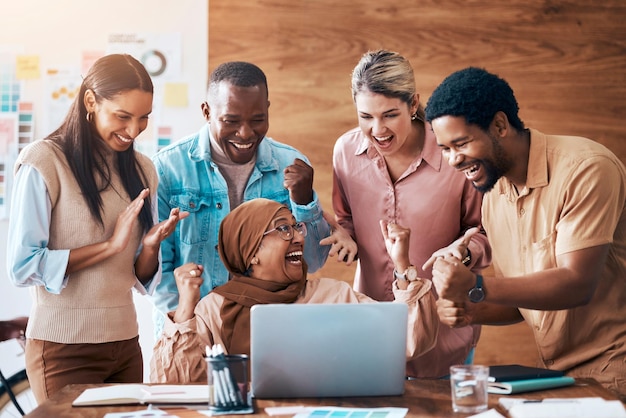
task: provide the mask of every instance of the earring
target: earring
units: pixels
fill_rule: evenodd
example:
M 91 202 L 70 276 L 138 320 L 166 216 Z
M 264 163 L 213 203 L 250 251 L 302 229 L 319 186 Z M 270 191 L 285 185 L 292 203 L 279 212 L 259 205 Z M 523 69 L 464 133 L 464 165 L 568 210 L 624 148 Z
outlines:
M 252 258 L 250 263 L 253 265 L 258 265 L 259 261 L 257 257 L 254 257 Z
M 418 119 L 418 117 L 417 112 L 415 113 L 411 116 L 411 120 L 414 121 Z
M 93 118 L 93 114 L 90 112 L 89 111 L 86 115 L 86 119 L 88 123 L 91 123 Z

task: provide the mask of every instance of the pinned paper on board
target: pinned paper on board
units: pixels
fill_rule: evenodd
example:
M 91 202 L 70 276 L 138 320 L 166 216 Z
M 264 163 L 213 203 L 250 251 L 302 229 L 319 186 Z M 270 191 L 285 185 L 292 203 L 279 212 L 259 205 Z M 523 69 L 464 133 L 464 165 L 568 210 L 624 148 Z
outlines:
M 18 118 L 19 122 L 18 129 L 18 142 L 17 140 L 18 153 L 27 145 L 33 141 L 34 137 L 34 107 L 32 102 L 19 102 L 18 107 Z
M 180 33 L 116 33 L 109 36 L 107 53 L 128 53 L 140 61 L 144 66 L 154 81 L 165 80 L 178 80 L 181 76 L 181 57 L 182 43 Z
M 188 107 L 188 89 L 187 83 L 180 83 L 166 82 L 164 86 L 164 98 L 163 102 L 165 106 L 174 107 Z
M 40 59 L 39 55 L 18 55 L 16 58 L 16 79 L 21 80 L 39 79 L 41 77 L 40 64 Z
M 15 74 L 16 66 L 16 55 L 9 53 L 0 53 L 0 112 L 17 112 L 22 86 L 22 82 L 17 79 Z
M 45 101 L 47 121 L 45 125 L 44 132 L 49 133 L 54 131 L 60 126 L 67 114 L 72 103 L 79 92 L 82 80 L 77 67 L 70 67 L 61 69 L 48 69 L 46 73 L 46 90 Z
M 158 147 L 157 151 L 169 145 L 172 141 L 172 128 L 169 126 L 159 126 L 157 132 L 158 130 L 157 147 Z
M 83 77 L 87 74 L 93 63 L 106 54 L 106 52 L 98 50 L 86 50 L 82 52 L 81 63 L 81 73 Z
M 0 219 L 6 219 L 8 215 L 8 208 L 9 188 L 7 182 L 7 168 L 12 167 L 15 159 L 10 150 L 16 148 L 17 138 L 18 138 L 19 120 L 17 112 L 0 112 Z
M 19 128 L 19 117 L 17 112 L 4 112 L 0 114 L 0 161 L 4 162 L 9 154 L 9 148 L 12 146 L 16 148 Z

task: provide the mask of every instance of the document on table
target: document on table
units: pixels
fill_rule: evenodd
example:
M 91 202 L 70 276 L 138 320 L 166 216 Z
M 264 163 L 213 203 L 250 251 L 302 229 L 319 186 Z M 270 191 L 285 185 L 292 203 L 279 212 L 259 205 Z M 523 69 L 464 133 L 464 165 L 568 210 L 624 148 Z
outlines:
M 150 408 L 145 410 L 124 412 L 116 413 L 109 413 L 105 414 L 103 418 L 148 418 L 146 417 L 155 418 L 179 418 L 178 416 L 172 415 L 165 411 Z
M 499 399 L 500 405 L 507 410 L 510 418 L 539 418 L 548 417 L 587 418 L 591 417 L 598 418 L 626 418 L 626 411 L 623 404 L 619 400 L 611 401 L 599 397 L 579 398 L 549 398 L 541 400 L 534 400 L 515 398 L 508 398 L 504 397 Z
M 408 412 L 408 408 L 387 407 L 373 408 L 351 408 L 327 406 L 318 406 L 314 407 L 300 406 L 291 406 L 287 407 L 269 407 L 265 408 L 265 412 L 270 416 L 277 415 L 292 415 L 296 418 L 404 418 Z

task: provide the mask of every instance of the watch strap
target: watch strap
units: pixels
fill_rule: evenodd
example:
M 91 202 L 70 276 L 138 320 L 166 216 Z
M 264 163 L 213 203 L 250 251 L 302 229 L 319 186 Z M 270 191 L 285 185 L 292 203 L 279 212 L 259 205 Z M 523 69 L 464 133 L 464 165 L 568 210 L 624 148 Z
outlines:
M 476 274 L 476 281 L 475 288 L 482 289 L 483 287 L 483 276 L 479 274 Z
M 481 274 L 476 274 L 476 282 L 474 287 L 470 289 L 468 293 L 468 297 L 471 302 L 476 303 L 482 302 L 485 298 L 485 292 L 483 286 L 483 278 Z
M 409 281 L 409 282 L 417 280 L 418 276 L 417 269 L 414 265 L 409 265 L 405 270 L 403 273 L 399 273 L 394 267 L 394 277 L 399 280 Z M 410 277 L 412 274 L 413 278 Z

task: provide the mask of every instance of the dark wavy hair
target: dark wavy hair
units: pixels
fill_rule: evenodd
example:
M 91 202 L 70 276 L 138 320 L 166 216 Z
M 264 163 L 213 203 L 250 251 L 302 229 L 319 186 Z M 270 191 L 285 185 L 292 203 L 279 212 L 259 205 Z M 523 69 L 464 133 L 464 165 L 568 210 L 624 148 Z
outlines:
M 123 92 L 137 89 L 153 94 L 153 83 L 145 68 L 138 60 L 127 54 L 111 54 L 98 59 L 92 66 L 82 82 L 80 89 L 61 126 L 46 138 L 56 142 L 60 145 L 92 215 L 99 223 L 103 224 L 101 212 L 103 203 L 100 192 L 110 186 L 112 170 L 118 170 L 121 181 L 131 200 L 135 198 L 148 184 L 147 177 L 137 162 L 132 144 L 127 151 L 117 152 L 117 167 L 109 167 L 105 162 L 106 145 L 97 134 L 87 119 L 87 112 L 84 102 L 85 92 L 90 89 L 94 92 L 97 101 L 111 100 Z M 150 201 L 148 196 L 139 216 L 140 223 L 146 232 L 153 224 Z M 98 188 L 96 174 L 105 180 Z
M 210 97 L 219 83 L 225 81 L 230 83 L 235 86 L 242 87 L 250 87 L 259 85 L 263 85 L 267 95 L 268 91 L 266 75 L 259 67 L 249 62 L 237 61 L 222 63 L 211 73 L 208 87 L 207 96 Z
M 507 117 L 511 125 L 518 131 L 524 131 L 524 124 L 518 115 L 519 108 L 512 89 L 506 81 L 480 68 L 469 67 L 453 73 L 447 77 L 443 81 L 434 91 L 426 104 L 426 120 L 430 122 L 438 117 L 447 116 L 463 116 L 468 124 L 474 124 L 487 131 L 497 111 L 502 111 Z

